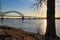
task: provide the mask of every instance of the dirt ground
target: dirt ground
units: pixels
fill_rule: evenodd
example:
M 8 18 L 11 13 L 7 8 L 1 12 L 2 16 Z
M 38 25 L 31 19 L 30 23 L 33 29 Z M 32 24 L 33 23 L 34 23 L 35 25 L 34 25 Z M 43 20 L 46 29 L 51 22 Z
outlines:
M 42 35 L 35 33 L 28 32 L 24 31 L 21 29 L 17 29 L 5 26 L 0 26 L 0 40 L 44 40 L 44 35 Z

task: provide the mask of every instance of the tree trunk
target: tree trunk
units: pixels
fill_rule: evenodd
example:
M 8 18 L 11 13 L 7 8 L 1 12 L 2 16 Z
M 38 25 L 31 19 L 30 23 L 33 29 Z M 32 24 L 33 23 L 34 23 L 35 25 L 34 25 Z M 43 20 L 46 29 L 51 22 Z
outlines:
M 55 0 L 47 0 L 47 26 L 46 30 L 45 37 L 50 37 L 55 38 L 56 37 L 56 33 L 55 24 Z

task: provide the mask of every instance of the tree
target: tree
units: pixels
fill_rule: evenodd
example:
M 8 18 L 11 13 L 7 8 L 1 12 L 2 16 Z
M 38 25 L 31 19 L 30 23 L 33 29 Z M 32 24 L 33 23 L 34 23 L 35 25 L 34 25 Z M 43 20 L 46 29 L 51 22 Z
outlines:
M 47 28 L 45 36 L 48 37 L 56 37 L 56 33 L 55 24 L 55 0 L 47 0 Z
M 45 39 L 46 37 L 52 37 L 52 38 L 56 38 L 56 29 L 55 29 L 55 0 L 47 0 L 47 27 L 46 27 Z M 42 4 L 42 2 L 45 2 L 46 0 L 37 0 L 39 2 L 34 5 L 37 5 L 38 8 L 40 4 L 40 8 Z M 37 4 L 38 4 L 38 5 Z

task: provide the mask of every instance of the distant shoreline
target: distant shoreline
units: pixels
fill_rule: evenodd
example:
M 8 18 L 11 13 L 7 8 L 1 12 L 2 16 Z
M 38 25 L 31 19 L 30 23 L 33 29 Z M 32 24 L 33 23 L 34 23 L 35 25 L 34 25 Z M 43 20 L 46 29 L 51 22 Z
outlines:
M 34 17 L 24 17 L 24 19 L 33 20 L 35 20 L 46 19 L 46 18 Z M 22 17 L 4 17 L 4 19 L 22 19 Z

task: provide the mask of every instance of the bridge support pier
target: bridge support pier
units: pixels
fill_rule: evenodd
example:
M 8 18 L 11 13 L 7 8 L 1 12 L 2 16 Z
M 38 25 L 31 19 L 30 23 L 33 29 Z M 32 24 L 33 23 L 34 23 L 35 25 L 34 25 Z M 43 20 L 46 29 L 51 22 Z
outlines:
M 2 14 L 1 16 L 1 21 L 3 21 L 4 20 L 4 16 Z
M 1 25 L 5 24 L 2 22 L 4 21 L 4 17 L 5 16 L 1 15 Z
M 22 20 L 24 20 L 24 17 L 22 17 Z

